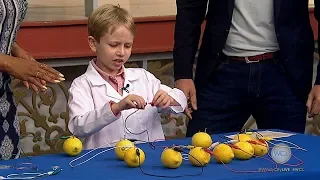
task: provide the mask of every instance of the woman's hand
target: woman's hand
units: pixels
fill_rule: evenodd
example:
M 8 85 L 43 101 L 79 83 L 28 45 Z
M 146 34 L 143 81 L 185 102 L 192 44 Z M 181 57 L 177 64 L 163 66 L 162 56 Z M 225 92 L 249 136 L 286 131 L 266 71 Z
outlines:
M 20 47 L 19 47 L 17 43 L 15 42 L 12 47 L 12 48 L 11 52 L 12 56 L 23 59 L 31 60 L 36 61 L 33 57 L 33 56 Z M 23 81 L 23 83 L 25 86 L 25 87 L 29 89 L 31 86 L 31 89 L 35 91 L 37 94 L 39 91 L 39 89 L 43 92 L 47 91 L 46 90 L 45 88 L 38 88 L 36 85 L 27 81 Z M 43 87 L 46 87 L 46 81 L 44 80 L 40 80 L 38 77 L 37 80 L 41 83 Z
M 58 83 L 64 80 L 63 76 L 61 73 L 46 65 L 33 60 L 28 59 L 24 59 L 12 57 L 7 61 L 5 63 L 5 70 L 12 76 L 23 81 L 26 81 L 30 83 L 43 90 L 48 89 L 38 80 L 43 80 L 47 82 L 54 83 Z

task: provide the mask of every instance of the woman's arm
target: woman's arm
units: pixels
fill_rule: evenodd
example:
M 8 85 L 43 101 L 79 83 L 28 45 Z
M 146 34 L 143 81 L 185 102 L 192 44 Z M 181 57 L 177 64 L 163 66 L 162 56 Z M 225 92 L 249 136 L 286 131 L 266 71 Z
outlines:
M 2 53 L 0 53 L 0 71 L 3 72 L 7 72 L 8 70 L 8 66 L 10 65 L 7 63 L 11 61 L 14 60 L 14 58 L 8 55 L 6 55 Z
M 17 42 L 14 42 L 12 46 L 11 53 L 12 56 L 17 57 L 22 59 L 33 60 L 31 61 L 36 61 L 32 55 L 31 55 L 22 48 L 19 46 Z M 29 89 L 30 87 L 37 93 L 39 92 L 39 88 L 35 85 L 32 83 L 27 82 L 29 81 L 23 81 L 23 83 L 25 86 L 25 87 Z M 46 81 L 42 80 L 41 80 L 39 78 L 37 79 L 45 88 L 46 84 Z M 43 88 L 42 87 L 41 91 L 44 92 L 47 90 Z
M 59 72 L 48 66 L 43 64 L 36 61 L 26 60 L 20 58 L 14 57 L 0 53 L 0 71 L 5 72 L 16 78 L 21 80 L 30 82 L 36 85 L 37 87 L 42 88 L 46 88 L 37 80 L 38 78 L 46 81 L 52 83 L 56 83 L 60 82 L 64 80 L 63 75 Z
M 11 52 L 12 56 L 17 57 L 23 59 L 27 59 L 36 61 L 32 55 L 31 55 L 22 48 L 19 46 L 17 42 L 14 42 L 12 46 Z

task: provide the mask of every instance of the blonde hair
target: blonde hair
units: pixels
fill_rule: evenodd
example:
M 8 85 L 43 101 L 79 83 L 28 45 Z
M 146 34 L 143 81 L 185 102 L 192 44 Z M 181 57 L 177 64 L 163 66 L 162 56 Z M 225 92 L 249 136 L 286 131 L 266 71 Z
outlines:
M 92 12 L 88 19 L 88 32 L 89 36 L 92 36 L 95 40 L 99 42 L 101 37 L 108 33 L 108 32 L 112 34 L 115 30 L 117 28 L 122 25 L 124 25 L 134 36 L 136 32 L 136 27 L 134 21 L 132 17 L 127 10 L 124 9 L 119 6 L 112 5 L 108 4 L 106 4 L 99 7 Z

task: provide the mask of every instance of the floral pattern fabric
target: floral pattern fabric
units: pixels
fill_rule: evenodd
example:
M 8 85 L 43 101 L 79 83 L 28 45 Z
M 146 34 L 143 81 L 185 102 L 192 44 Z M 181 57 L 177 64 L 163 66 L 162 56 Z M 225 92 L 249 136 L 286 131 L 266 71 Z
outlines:
M 10 87 L 11 79 L 9 74 L 5 72 L 0 72 L 0 157 L 2 160 L 7 159 L 18 158 L 20 154 L 20 149 L 19 145 L 20 135 L 19 121 L 17 115 L 16 109 L 16 105 L 14 99 L 13 94 Z M 26 15 L 27 5 L 28 5 L 26 0 L 0 0 L 0 53 L 10 55 L 12 45 L 15 41 L 16 35 L 21 24 Z

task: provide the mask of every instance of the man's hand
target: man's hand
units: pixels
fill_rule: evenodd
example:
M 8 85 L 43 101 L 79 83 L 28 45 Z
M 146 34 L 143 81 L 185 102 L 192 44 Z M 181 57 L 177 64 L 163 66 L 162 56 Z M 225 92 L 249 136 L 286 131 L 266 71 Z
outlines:
M 188 106 L 185 110 L 186 115 L 191 119 L 192 119 L 191 112 L 192 114 L 193 110 L 197 110 L 197 106 L 196 91 L 194 83 L 192 79 L 180 79 L 175 82 L 175 87 L 183 91 L 186 96 L 188 100 Z
M 308 109 L 309 116 L 310 118 L 315 116 L 316 115 L 320 113 L 320 85 L 314 85 L 314 86 L 308 96 L 307 104 L 306 105 Z
M 12 56 L 17 57 L 22 59 L 33 60 L 31 61 L 36 61 L 30 54 L 20 47 L 19 47 L 17 43 L 15 42 L 12 47 L 12 48 L 11 52 Z M 25 86 L 25 87 L 29 89 L 30 87 L 37 93 L 39 92 L 39 88 L 34 84 L 27 81 L 23 81 L 23 83 Z M 44 88 L 45 86 L 46 88 L 46 81 L 38 79 L 38 81 L 40 81 Z M 46 89 L 42 88 L 41 87 L 41 91 L 44 92 L 45 92 Z

